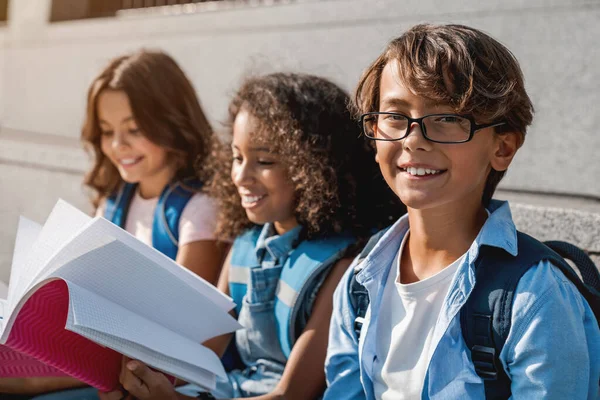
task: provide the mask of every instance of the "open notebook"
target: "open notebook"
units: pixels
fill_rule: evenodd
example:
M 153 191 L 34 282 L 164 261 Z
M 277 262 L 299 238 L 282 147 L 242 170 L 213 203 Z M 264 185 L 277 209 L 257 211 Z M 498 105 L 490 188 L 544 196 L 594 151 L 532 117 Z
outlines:
M 216 376 L 226 376 L 219 358 L 213 352 L 201 345 L 205 340 L 241 328 L 228 313 L 235 304 L 210 284 L 102 217 L 92 218 L 60 199 L 43 226 L 24 218 L 19 221 L 7 298 L 0 300 L 0 376 L 48 376 L 69 375 L 105 391 L 117 388 L 122 354 L 141 361 L 158 370 L 209 389 L 214 388 Z

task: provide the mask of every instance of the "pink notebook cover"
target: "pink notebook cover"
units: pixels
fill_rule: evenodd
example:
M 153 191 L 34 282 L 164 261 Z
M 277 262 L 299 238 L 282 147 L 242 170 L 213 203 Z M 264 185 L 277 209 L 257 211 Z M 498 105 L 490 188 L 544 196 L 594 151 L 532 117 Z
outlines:
M 19 313 L 13 325 L 5 346 L 0 346 L 0 376 L 10 377 L 41 376 L 60 376 L 69 375 L 103 391 L 109 391 L 118 387 L 122 356 L 113 350 L 101 346 L 77 334 L 64 329 L 68 313 L 69 294 L 67 284 L 60 279 L 49 283 L 38 289 L 27 301 Z
M 63 372 L 47 365 L 33 358 L 16 351 L 8 347 L 0 345 L 0 377 L 39 377 L 66 376 Z

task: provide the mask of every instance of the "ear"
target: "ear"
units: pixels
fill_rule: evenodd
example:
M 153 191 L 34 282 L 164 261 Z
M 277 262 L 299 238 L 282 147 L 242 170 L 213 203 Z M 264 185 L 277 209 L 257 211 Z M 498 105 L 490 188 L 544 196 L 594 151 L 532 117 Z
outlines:
M 492 155 L 490 165 L 491 163 L 492 168 L 498 171 L 503 171 L 507 170 L 512 161 L 512 160 L 523 141 L 523 135 L 519 132 L 506 132 L 502 133 L 495 133 L 495 141 L 494 152 Z

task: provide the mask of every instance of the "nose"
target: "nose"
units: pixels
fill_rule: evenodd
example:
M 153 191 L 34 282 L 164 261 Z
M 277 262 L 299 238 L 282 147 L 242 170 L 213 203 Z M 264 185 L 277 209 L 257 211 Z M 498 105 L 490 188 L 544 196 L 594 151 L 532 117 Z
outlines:
M 407 150 L 412 151 L 424 150 L 426 151 L 431 149 L 432 143 L 426 139 L 423 133 L 421 125 L 417 122 L 413 122 L 409 127 L 409 131 L 407 136 L 403 140 L 403 148 Z
M 112 137 L 111 146 L 113 149 L 117 149 L 120 147 L 128 145 L 128 142 L 125 133 L 119 130 L 115 130 Z
M 233 183 L 238 187 L 250 184 L 254 181 L 254 174 L 252 168 L 247 161 L 244 161 L 239 163 L 234 163 L 232 166 L 231 175 Z

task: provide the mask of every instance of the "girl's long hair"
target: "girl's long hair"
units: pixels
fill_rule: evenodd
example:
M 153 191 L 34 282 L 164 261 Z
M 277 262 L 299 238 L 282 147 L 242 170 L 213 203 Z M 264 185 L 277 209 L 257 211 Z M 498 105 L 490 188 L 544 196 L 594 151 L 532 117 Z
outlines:
M 93 165 L 83 182 L 95 192 L 92 198 L 92 205 L 97 208 L 101 199 L 113 194 L 123 182 L 117 169 L 104 154 L 101 149 L 101 132 L 98 121 L 97 104 L 99 95 L 105 90 L 123 91 L 129 99 L 135 120 L 145 138 L 167 150 L 170 162 L 176 163 L 176 178 L 181 179 L 196 176 L 195 165 L 202 165 L 209 152 L 213 131 L 201 107 L 193 86 L 184 73 L 174 60 L 164 52 L 143 50 L 132 54 L 115 58 L 92 83 L 88 91 L 86 116 L 81 137 L 85 148 L 93 155 Z M 204 179 L 209 179 L 210 171 L 202 169 L 201 174 Z

